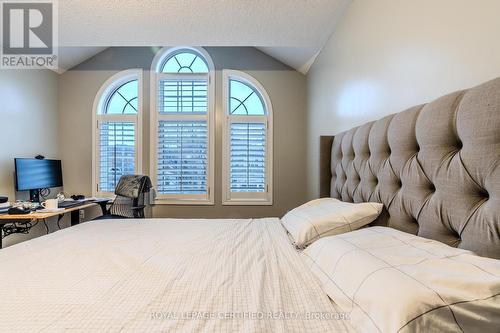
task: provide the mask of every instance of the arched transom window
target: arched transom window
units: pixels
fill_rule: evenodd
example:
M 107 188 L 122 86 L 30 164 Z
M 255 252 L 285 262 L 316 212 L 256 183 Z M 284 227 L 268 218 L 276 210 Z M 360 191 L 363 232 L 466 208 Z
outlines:
M 230 115 L 265 115 L 266 112 L 264 104 L 260 96 L 260 93 L 251 86 L 247 84 L 236 79 L 229 79 L 229 95 L 230 99 L 229 104 L 229 109 Z
M 224 135 L 223 188 L 223 204 L 253 204 L 257 205 L 272 204 L 272 108 L 270 100 L 263 86 L 251 76 L 243 72 L 224 69 L 223 76 L 225 112 Z
M 101 110 L 102 114 L 116 115 L 123 114 L 138 114 L 138 79 L 133 79 L 129 81 L 124 83 L 118 87 L 112 92 L 107 101 L 104 108 Z
M 174 52 L 167 57 L 161 67 L 161 72 L 166 73 L 208 73 L 209 71 L 208 66 L 205 60 L 201 55 L 194 51 L 190 50 L 182 50 Z
M 110 78 L 101 88 L 96 97 L 94 104 L 94 114 L 95 128 L 93 137 L 94 145 L 94 154 L 93 158 L 94 170 L 94 187 L 93 194 L 112 194 L 121 176 L 128 174 L 141 173 L 140 153 L 141 149 L 140 142 L 142 124 L 141 119 L 141 95 L 140 90 L 142 79 L 142 70 L 128 70 L 117 74 Z

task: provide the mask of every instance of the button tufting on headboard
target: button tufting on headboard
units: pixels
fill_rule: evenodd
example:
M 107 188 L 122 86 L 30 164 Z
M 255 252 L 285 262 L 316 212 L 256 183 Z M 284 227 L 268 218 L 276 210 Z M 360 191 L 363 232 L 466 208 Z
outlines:
M 386 209 L 376 223 L 438 240 L 453 246 L 471 250 L 478 254 L 500 259 L 500 78 L 471 89 L 446 95 L 428 104 L 415 107 L 336 135 L 331 148 L 331 196 L 347 201 L 361 202 L 369 200 L 383 203 Z

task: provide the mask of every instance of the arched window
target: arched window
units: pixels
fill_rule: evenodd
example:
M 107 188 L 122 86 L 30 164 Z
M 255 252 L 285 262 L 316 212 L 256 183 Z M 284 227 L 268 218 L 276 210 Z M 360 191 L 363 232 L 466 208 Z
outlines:
M 158 53 L 152 65 L 151 85 L 152 95 L 151 127 L 152 131 L 151 143 L 151 174 L 157 190 L 157 203 L 176 204 L 213 204 L 214 157 L 214 126 L 215 122 L 214 101 L 214 65 L 209 55 L 203 48 L 183 47 L 176 48 L 165 48 Z
M 109 97 L 103 109 L 98 111 L 100 114 L 117 115 L 122 115 L 129 114 L 138 115 L 138 78 L 131 77 L 129 81 L 127 80 L 120 86 L 113 91 Z
M 165 60 L 161 67 L 161 72 L 166 73 L 208 73 L 209 71 L 208 66 L 206 62 L 203 57 L 195 51 L 188 49 L 181 49 L 176 52 L 172 52 Z
M 238 205 L 271 205 L 273 201 L 272 186 L 272 148 L 273 144 L 272 107 L 269 97 L 263 86 L 251 76 L 241 71 L 223 70 L 223 98 L 225 117 L 223 128 L 223 204 L 229 205 L 233 204 Z
M 100 89 L 94 101 L 93 120 L 94 125 L 93 138 L 93 194 L 98 195 L 114 193 L 115 188 L 121 176 L 128 174 L 137 174 L 142 172 L 141 158 L 142 115 L 141 111 L 142 107 L 142 70 L 128 70 L 119 73 L 110 78 Z

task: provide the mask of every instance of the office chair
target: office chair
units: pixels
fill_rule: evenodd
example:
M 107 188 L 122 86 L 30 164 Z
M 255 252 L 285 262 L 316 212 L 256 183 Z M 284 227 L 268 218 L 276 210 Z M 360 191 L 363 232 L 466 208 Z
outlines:
M 140 175 L 123 175 L 120 179 L 116 187 L 115 192 L 116 197 L 115 197 L 114 201 L 105 215 L 97 218 L 94 220 L 109 219 L 136 218 L 145 218 L 144 208 L 146 208 L 148 200 L 145 198 L 150 196 L 149 195 L 152 185 L 150 178 L 148 176 Z

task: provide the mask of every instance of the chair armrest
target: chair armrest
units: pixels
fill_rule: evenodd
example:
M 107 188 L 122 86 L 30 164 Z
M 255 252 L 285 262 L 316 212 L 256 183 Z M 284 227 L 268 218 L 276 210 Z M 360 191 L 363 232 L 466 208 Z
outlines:
M 131 206 L 131 210 L 141 210 L 147 207 L 144 205 L 140 205 L 142 206 L 132 207 Z

